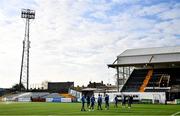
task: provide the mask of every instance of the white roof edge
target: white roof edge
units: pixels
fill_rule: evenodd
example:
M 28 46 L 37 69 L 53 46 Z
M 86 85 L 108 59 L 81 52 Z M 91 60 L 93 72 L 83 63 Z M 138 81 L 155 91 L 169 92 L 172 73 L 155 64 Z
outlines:
M 123 52 L 119 55 L 118 56 L 118 57 L 129 56 L 135 56 L 150 55 L 165 54 L 169 54 L 180 53 L 180 46 L 167 46 L 169 47 L 165 46 L 167 47 L 158 47 L 144 48 L 129 49 L 128 49 Z

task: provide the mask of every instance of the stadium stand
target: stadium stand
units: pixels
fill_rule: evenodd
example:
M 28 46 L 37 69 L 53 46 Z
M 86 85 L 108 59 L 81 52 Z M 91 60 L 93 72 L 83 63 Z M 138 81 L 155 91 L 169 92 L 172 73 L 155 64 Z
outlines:
M 72 94 L 61 94 L 57 93 L 41 92 L 25 92 L 21 93 L 11 94 L 7 94 L 4 96 L 2 97 L 5 98 L 4 101 L 12 101 L 27 102 L 76 102 L 77 100 L 77 98 L 76 97 L 71 95 Z
M 108 67 L 115 68 L 117 71 L 117 91 L 126 92 L 162 92 L 166 93 L 166 99 L 169 100 L 180 99 L 180 46 L 177 46 L 173 47 L 162 47 L 152 48 L 130 49 L 124 51 L 124 52 L 117 56 L 117 59 L 112 63 L 114 64 L 108 64 Z M 131 72 L 130 69 L 134 69 Z
M 144 80 L 144 78 L 146 75 L 148 71 L 147 69 L 138 69 L 140 70 L 135 69 L 132 73 L 124 86 L 123 85 L 122 91 L 125 92 L 133 92 L 131 91 L 136 92 L 140 91 L 139 90 L 139 88 L 142 84 Z
M 7 94 L 2 97 L 4 97 L 6 101 L 17 101 L 18 96 L 22 94 L 23 93 L 10 94 L 12 93 L 8 94 Z
M 60 94 L 60 96 L 63 96 L 65 98 L 71 98 L 72 101 L 77 101 L 76 97 L 71 95 L 72 94 Z
M 6 100 L 7 101 L 16 101 L 20 98 L 33 98 L 31 99 L 38 98 L 42 98 L 44 96 L 50 94 L 47 92 L 26 92 L 22 93 L 12 94 L 8 94 L 4 96 L 3 96 Z
M 63 96 L 62 96 L 58 93 L 51 93 L 42 97 L 43 98 L 63 98 Z
M 48 92 L 29 92 L 22 94 L 17 97 L 30 98 L 30 97 L 33 98 L 37 98 L 42 97 L 49 94 Z
M 59 95 L 64 97 L 65 98 L 73 98 L 75 97 L 69 94 L 65 94 L 67 93 L 63 94 L 59 94 Z
M 153 73 L 153 69 L 149 69 L 151 70 L 148 70 L 148 72 L 144 80 L 142 85 L 141 86 L 139 90 L 139 92 L 144 92 L 145 91 L 145 87 L 148 85 L 149 81 L 151 78 Z
M 144 69 L 136 69 L 134 70 L 129 78 L 122 89 L 122 92 L 137 92 L 139 90 L 141 92 L 145 92 L 143 91 L 150 92 L 163 92 L 170 91 L 171 88 L 171 91 L 178 90 L 179 84 L 180 83 L 179 78 L 180 72 L 179 68 L 172 68 L 168 69 L 154 69 L 154 72 L 147 72 L 152 70 Z M 144 81 L 146 81 L 146 84 L 147 85 L 143 85 L 144 83 Z M 147 77 L 149 78 L 147 82 L 146 80 L 147 78 Z M 149 74 L 150 73 L 152 74 Z

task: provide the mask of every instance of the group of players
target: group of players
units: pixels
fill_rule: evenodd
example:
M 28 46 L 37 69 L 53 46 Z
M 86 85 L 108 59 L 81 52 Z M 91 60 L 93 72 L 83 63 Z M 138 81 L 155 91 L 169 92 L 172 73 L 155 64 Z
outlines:
M 86 98 L 84 95 L 83 95 L 81 99 L 82 103 L 81 111 L 86 111 L 85 108 L 85 103 L 87 103 L 87 109 L 90 111 L 94 111 L 95 103 L 95 101 L 96 103 L 95 98 L 93 94 L 92 97 L 87 96 Z M 129 96 L 122 96 L 122 107 L 125 107 L 126 105 L 126 100 L 128 104 L 128 108 L 131 108 L 131 105 L 133 101 L 133 96 L 131 95 Z M 97 110 L 102 110 L 102 104 L 103 98 L 102 100 L 102 95 L 99 94 L 97 99 L 97 103 L 98 107 L 97 105 Z M 104 99 L 105 103 L 105 109 L 108 110 L 109 110 L 109 95 L 106 94 Z M 114 107 L 117 108 L 118 106 L 118 96 L 115 96 L 114 101 Z

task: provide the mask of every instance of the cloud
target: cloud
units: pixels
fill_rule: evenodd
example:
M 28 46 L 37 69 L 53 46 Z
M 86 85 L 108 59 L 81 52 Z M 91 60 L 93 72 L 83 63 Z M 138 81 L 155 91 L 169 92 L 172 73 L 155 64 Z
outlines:
M 19 78 L 22 49 L 22 41 L 24 37 L 24 29 L 25 23 L 20 17 L 20 12 L 21 8 L 30 8 L 36 10 L 36 19 L 30 24 L 30 38 L 31 42 L 30 55 L 30 84 L 39 83 L 45 80 L 56 81 L 75 81 L 76 85 L 80 84 L 81 85 L 86 84 L 90 81 L 98 81 L 113 82 L 115 71 L 107 68 L 106 64 L 112 63 L 116 57 L 118 55 L 123 51 L 129 48 L 149 47 L 166 46 L 174 46 L 180 44 L 179 33 L 180 28 L 179 10 L 179 3 L 175 2 L 169 3 L 165 2 L 142 4 L 142 1 L 126 0 L 128 1 L 120 0 L 107 1 L 105 0 L 96 1 L 90 0 L 48 0 L 50 1 L 39 0 L 27 1 L 20 0 L 16 1 L 3 1 L 1 5 L 0 14 L 1 19 L 0 20 L 0 52 L 1 56 L 0 61 L 1 66 L 0 69 L 0 78 L 4 82 L 0 81 L 2 87 L 9 87 L 13 84 L 19 82 Z
M 164 12 L 160 15 L 159 16 L 160 18 L 164 20 L 175 19 L 180 18 L 180 14 L 178 13 L 180 10 L 180 8 L 176 8 L 172 9 L 168 10 L 170 11 Z
M 140 10 L 139 11 L 137 14 L 140 16 L 156 15 L 157 15 L 163 12 L 167 12 L 170 8 L 172 6 L 168 3 L 158 3 L 160 4 L 155 4 L 150 6 L 146 6 L 144 7 Z

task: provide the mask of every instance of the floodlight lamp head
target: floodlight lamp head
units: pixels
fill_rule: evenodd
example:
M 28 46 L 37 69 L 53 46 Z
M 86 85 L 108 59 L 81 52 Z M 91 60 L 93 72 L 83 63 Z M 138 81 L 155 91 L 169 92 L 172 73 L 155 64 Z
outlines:
M 35 10 L 26 9 L 22 9 L 21 16 L 21 18 L 31 19 L 35 19 Z

